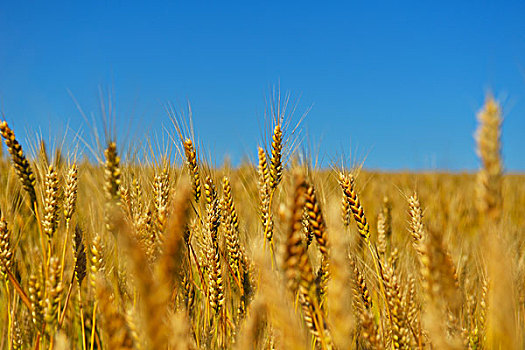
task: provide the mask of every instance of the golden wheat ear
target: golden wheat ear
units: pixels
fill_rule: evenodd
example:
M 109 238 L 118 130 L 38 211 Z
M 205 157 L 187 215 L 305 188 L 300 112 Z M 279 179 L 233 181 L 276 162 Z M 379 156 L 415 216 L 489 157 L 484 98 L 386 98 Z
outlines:
M 208 296 L 209 305 L 217 317 L 222 310 L 225 302 L 223 277 L 222 272 L 218 236 L 218 230 L 220 221 L 219 203 L 215 185 L 209 176 L 204 184 L 204 188 L 206 203 L 206 214 L 207 240 L 206 255 L 208 266 L 208 277 L 209 281 Z
M 44 217 L 42 221 L 43 231 L 47 236 L 49 242 L 53 237 L 58 227 L 59 211 L 59 186 L 58 175 L 54 167 L 51 165 L 49 167 L 45 177 L 44 209 Z
M 195 202 L 199 201 L 201 194 L 201 181 L 197 153 L 193 143 L 188 137 L 184 142 L 184 149 L 186 158 L 186 162 L 188 166 L 189 171 L 192 185 Z
M 283 168 L 282 161 L 283 135 L 280 124 L 277 124 L 273 130 L 271 154 L 270 164 L 269 171 L 269 183 L 270 191 L 272 191 L 278 186 L 281 181 Z
M 104 178 L 105 179 L 104 188 L 107 202 L 113 202 L 118 203 L 120 196 L 121 175 L 120 164 L 120 157 L 118 156 L 116 142 L 110 142 L 104 152 L 105 159 L 104 168 L 105 169 Z
M 235 278 L 240 279 L 240 254 L 241 256 L 239 238 L 239 226 L 237 212 L 234 204 L 231 185 L 228 177 L 223 177 L 223 204 L 222 206 L 224 223 L 223 225 L 225 232 L 225 237 L 229 263 L 233 271 Z
M 52 256 L 49 261 L 49 267 L 46 282 L 46 296 L 45 303 L 44 318 L 46 325 L 46 331 L 51 337 L 55 334 L 58 325 L 59 307 L 63 289 L 63 283 L 59 280 L 60 268 L 60 263 L 58 257 Z
M 154 205 L 156 217 L 156 227 L 158 236 L 163 235 L 165 227 L 168 214 L 168 210 L 170 195 L 170 176 L 167 168 L 165 168 L 159 172 L 155 175 L 153 185 Z
M 75 278 L 80 288 L 87 273 L 87 259 L 86 250 L 84 242 L 84 236 L 81 229 L 77 224 L 73 237 L 73 249 L 75 265 L 74 270 Z
M 502 205 L 502 185 L 503 163 L 501 157 L 501 127 L 502 121 L 501 112 L 501 108 L 491 95 L 488 95 L 484 106 L 477 116 L 479 125 L 476 133 L 477 149 L 477 153 L 481 160 L 482 166 L 477 176 L 477 188 L 476 186 L 477 200 L 476 205 L 480 214 L 488 217 L 492 220 L 497 220 L 501 217 Z
M 266 153 L 262 147 L 258 147 L 258 173 L 259 191 L 260 209 L 261 221 L 265 236 L 266 240 L 271 243 L 273 238 L 273 220 L 271 212 L 271 204 L 270 187 L 269 180 L 270 182 L 270 177 L 268 168 L 267 157 Z
M 31 274 L 29 280 L 29 286 L 28 290 L 31 308 L 31 314 L 32 322 L 37 332 L 40 332 L 44 323 L 44 289 L 41 277 L 35 274 Z
M 0 224 L 0 276 L 2 276 L 4 280 L 7 280 L 7 270 L 10 270 L 13 262 L 13 252 L 11 246 L 11 233 L 8 227 L 7 221 L 1 213 Z
M 377 246 L 378 252 L 382 260 L 384 260 L 387 251 L 386 220 L 383 212 L 379 212 L 378 216 L 377 217 L 377 234 L 378 232 L 377 241 Z
M 305 195 L 305 206 L 307 214 L 309 225 L 311 228 L 315 237 L 320 250 L 324 257 L 328 257 L 328 237 L 325 223 L 321 207 L 319 202 L 313 185 L 308 185 Z
M 406 313 L 406 309 L 403 304 L 404 301 L 403 292 L 400 279 L 395 268 L 395 262 L 398 258 L 396 249 L 392 253 L 391 258 L 383 270 L 383 282 L 386 292 L 386 306 L 389 310 L 390 318 L 390 330 L 391 334 L 390 341 L 394 349 L 404 349 L 409 347 L 411 342 L 408 321 Z
M 0 132 L 11 155 L 12 160 L 16 173 L 20 180 L 24 189 L 29 195 L 33 209 L 37 201 L 35 192 L 36 180 L 32 168 L 23 151 L 21 146 L 17 140 L 13 131 L 9 127 L 6 121 L 0 122 Z
M 76 164 L 72 164 L 70 167 L 66 176 L 66 180 L 64 194 L 64 221 L 69 229 L 69 224 L 74 213 L 76 208 L 77 197 L 78 187 L 78 168 Z
M 388 250 L 389 252 L 392 238 L 392 216 L 391 212 L 392 210 L 392 206 L 389 197 L 385 195 L 383 198 L 383 204 L 380 212 L 377 217 L 377 246 L 378 252 L 381 258 L 384 259 Z
M 295 178 L 295 189 L 293 195 L 290 226 L 286 243 L 286 250 L 284 262 L 284 269 L 288 282 L 289 289 L 292 291 L 293 295 L 298 295 L 302 310 L 305 323 L 317 343 L 323 348 L 333 348 L 332 341 L 326 322 L 315 280 L 315 276 L 302 237 L 302 223 L 307 191 L 307 185 L 302 175 L 296 173 Z
M 97 277 L 96 283 L 96 299 L 100 306 L 100 310 L 102 325 L 108 340 L 108 348 L 115 349 L 133 349 L 135 345 L 132 335 L 127 325 L 125 318 L 118 308 L 118 305 L 115 304 L 114 295 L 108 283 L 102 277 Z
M 356 316 L 361 330 L 359 333 L 360 342 L 361 342 L 370 348 L 377 349 L 384 348 L 383 341 L 379 328 L 374 318 L 372 307 L 372 299 L 364 276 L 355 259 L 350 259 L 350 266 L 353 267 L 353 304 L 355 308 Z
M 160 283 L 169 290 L 175 287 L 176 277 L 179 273 L 182 267 L 182 251 L 184 243 L 184 235 L 187 228 L 187 223 L 191 198 L 190 193 L 189 184 L 183 182 L 178 189 L 172 204 L 173 209 L 167 224 L 166 232 L 161 255 L 158 262 L 158 270 Z
M 424 227 L 423 222 L 423 211 L 420 204 L 419 198 L 416 192 L 408 198 L 409 206 L 409 213 L 410 217 L 409 226 L 409 231 L 412 237 L 412 243 L 416 251 L 419 255 L 421 252 L 421 246 L 425 237 Z
M 111 214 L 114 210 L 114 206 L 121 202 L 121 181 L 120 158 L 117 151 L 117 146 L 115 142 L 109 142 L 104 152 L 105 159 L 104 166 L 104 191 L 106 199 L 105 206 L 105 221 L 107 232 L 115 232 L 115 228 L 112 222 Z
M 363 208 L 359 197 L 356 190 L 355 181 L 355 177 L 352 175 L 347 175 L 340 173 L 339 181 L 341 186 L 348 205 L 357 225 L 358 231 L 361 237 L 368 243 L 370 234 L 370 230 L 368 222 Z
M 100 235 L 95 235 L 89 249 L 89 282 L 93 290 L 96 286 L 96 282 L 98 274 L 102 272 L 104 264 L 103 255 L 103 248 Z

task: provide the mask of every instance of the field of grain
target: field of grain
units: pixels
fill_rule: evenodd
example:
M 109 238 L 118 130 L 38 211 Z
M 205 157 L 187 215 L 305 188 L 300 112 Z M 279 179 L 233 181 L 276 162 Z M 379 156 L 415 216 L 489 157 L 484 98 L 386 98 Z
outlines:
M 259 142 L 258 164 L 216 168 L 207 163 L 192 130 L 184 129 L 185 121 L 174 119 L 172 138 L 179 157 L 158 156 L 154 162 L 123 162 L 114 139 L 104 140 L 100 165 L 71 150 L 46 151 L 44 143 L 32 158 L 6 122 L 0 123 L 0 132 L 5 143 L 0 161 L 0 274 L 2 281 L 0 301 L 0 349 L 441 349 L 522 349 L 525 345 L 525 174 L 505 174 L 501 154 L 501 111 L 490 95 L 478 114 L 477 149 L 481 166 L 478 173 L 398 173 L 370 172 L 364 167 L 319 169 L 312 165 L 313 160 L 293 152 L 289 124 L 276 114 L 267 127 L 269 142 Z

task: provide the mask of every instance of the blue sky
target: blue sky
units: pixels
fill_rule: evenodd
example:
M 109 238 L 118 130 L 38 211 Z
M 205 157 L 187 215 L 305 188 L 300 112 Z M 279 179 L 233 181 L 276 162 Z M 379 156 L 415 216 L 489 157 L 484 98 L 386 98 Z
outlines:
M 196 133 L 219 164 L 227 153 L 236 161 L 245 155 L 254 157 L 261 135 L 261 124 L 270 87 L 280 83 L 281 89 L 300 99 L 297 108 L 298 115 L 311 107 L 303 126 L 309 140 L 327 165 L 342 154 L 352 153 L 355 161 L 365 160 L 365 167 L 388 169 L 476 169 L 478 165 L 474 149 L 475 114 L 482 104 L 487 91 L 492 91 L 503 103 L 505 119 L 503 134 L 505 164 L 508 170 L 525 170 L 525 38 L 525 1 L 515 1 L 314 2 L 141 2 L 127 1 L 11 2 L 0 3 L 0 110 L 19 134 L 34 135 L 35 131 L 52 138 L 67 128 L 88 130 L 69 92 L 74 96 L 84 111 L 100 116 L 99 88 L 111 92 L 116 109 L 116 122 L 120 130 L 131 128 L 132 135 L 159 135 L 170 123 L 164 108 L 167 101 L 179 106 L 191 101 Z

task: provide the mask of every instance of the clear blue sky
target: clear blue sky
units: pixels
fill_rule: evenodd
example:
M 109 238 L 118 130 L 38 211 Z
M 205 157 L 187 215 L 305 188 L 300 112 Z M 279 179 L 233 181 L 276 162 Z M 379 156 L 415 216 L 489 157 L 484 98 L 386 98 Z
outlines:
M 170 125 L 163 106 L 170 101 L 179 105 L 188 100 L 192 103 L 196 132 L 220 164 L 223 154 L 230 154 L 235 161 L 247 154 L 253 158 L 261 134 L 260 125 L 271 86 L 280 82 L 281 88 L 300 96 L 299 113 L 312 106 L 304 125 L 309 137 L 327 163 L 339 154 L 352 152 L 370 168 L 397 169 L 477 169 L 478 163 L 474 150 L 475 115 L 489 89 L 503 102 L 505 117 L 503 141 L 506 168 L 525 171 L 525 1 L 513 1 L 311 2 L 188 2 L 82 1 L 2 1 L 0 5 L 0 110 L 19 133 L 40 131 L 47 136 L 51 127 L 63 131 L 68 123 L 72 129 L 87 128 L 68 91 L 72 93 L 85 111 L 100 114 L 98 92 L 100 87 L 113 90 L 119 129 L 131 127 L 151 135 L 162 132 L 162 125 Z

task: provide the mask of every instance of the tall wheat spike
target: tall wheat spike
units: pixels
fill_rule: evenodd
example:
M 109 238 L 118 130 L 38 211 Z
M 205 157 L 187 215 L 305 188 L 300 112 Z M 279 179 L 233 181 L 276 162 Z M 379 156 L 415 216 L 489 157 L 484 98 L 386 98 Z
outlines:
M 383 278 L 385 282 L 386 296 L 387 298 L 386 302 L 390 312 L 391 318 L 390 326 L 391 334 L 391 344 L 394 349 L 409 349 L 410 345 L 409 330 L 407 320 L 406 311 L 402 304 L 402 291 L 398 276 L 392 264 L 389 264 L 384 271 Z
M 231 185 L 228 177 L 223 177 L 223 210 L 224 214 L 222 215 L 224 219 L 225 236 L 228 255 L 230 265 L 235 275 L 239 278 L 240 259 L 241 251 L 240 253 L 239 234 L 239 226 L 237 212 L 234 203 L 232 193 Z
M 271 214 L 270 187 L 270 177 L 269 173 L 266 153 L 262 147 L 258 147 L 258 179 L 259 189 L 260 209 L 261 221 L 263 229 L 265 233 L 265 238 L 271 242 L 273 237 L 273 219 Z
M 7 278 L 7 270 L 11 269 L 13 261 L 13 252 L 11 246 L 11 233 L 9 229 L 8 230 L 8 225 L 3 214 L 1 214 L 0 223 L 0 275 L 5 281 Z
M 44 317 L 49 334 L 53 335 L 56 330 L 56 328 L 58 321 L 58 309 L 63 288 L 63 284 L 59 279 L 60 267 L 60 263 L 58 258 L 54 256 L 50 258 L 48 276 L 46 282 L 46 293 Z
M 76 208 L 77 197 L 78 185 L 78 168 L 76 164 L 72 164 L 69 169 L 66 178 L 64 194 L 64 220 L 68 226 L 71 219 Z
M 117 146 L 115 142 L 109 142 L 107 147 L 104 152 L 105 158 L 104 169 L 105 167 L 105 181 L 104 186 L 106 198 L 107 201 L 110 202 L 118 203 L 120 196 L 121 176 L 120 163 L 120 158 L 117 152 Z
M 420 253 L 425 233 L 424 232 L 423 217 L 423 213 L 418 196 L 415 191 L 413 195 L 408 198 L 409 206 L 409 212 L 410 218 L 409 227 L 409 231 L 412 237 L 412 243 L 417 252 Z
M 377 244 L 378 252 L 381 258 L 384 259 L 387 251 L 386 219 L 384 214 L 383 212 L 379 212 L 377 219 L 377 231 L 378 235 L 377 240 Z
M 161 171 L 155 175 L 154 182 L 154 187 L 153 191 L 155 200 L 154 203 L 156 215 L 157 227 L 158 234 L 162 234 L 167 220 L 168 210 L 170 194 L 170 179 L 168 170 L 169 169 L 165 168 Z
M 115 142 L 109 142 L 107 147 L 104 152 L 105 159 L 104 168 L 104 191 L 106 199 L 105 208 L 105 220 L 106 228 L 110 233 L 115 231 L 112 221 L 111 215 L 114 210 L 114 206 L 120 202 L 121 194 L 121 181 L 120 158 L 117 151 L 117 147 Z
M 37 332 L 40 332 L 44 323 L 44 290 L 41 279 L 40 277 L 32 273 L 29 279 L 29 286 L 28 290 L 31 303 L 31 313 L 32 321 L 34 325 Z
M 36 180 L 30 164 L 25 156 L 21 146 L 17 140 L 13 131 L 9 127 L 6 121 L 0 122 L 0 132 L 4 140 L 12 159 L 13 165 L 24 189 L 29 195 L 32 205 L 36 204 L 36 191 L 35 193 Z
M 87 273 L 87 258 L 82 229 L 77 225 L 73 236 L 73 249 L 75 265 L 74 270 L 75 278 L 80 288 Z
M 58 225 L 59 211 L 59 192 L 58 194 L 59 188 L 58 175 L 56 171 L 51 164 L 48 169 L 45 179 L 44 211 L 44 217 L 42 221 L 43 230 L 50 241 L 54 235 Z
M 277 124 L 274 129 L 272 139 L 271 157 L 270 161 L 269 174 L 269 185 L 270 191 L 274 191 L 281 181 L 283 168 L 282 161 L 283 135 L 280 124 Z
M 324 256 L 328 256 L 328 239 L 326 227 L 321 209 L 320 204 L 316 195 L 314 187 L 312 185 L 308 185 L 305 195 L 305 206 L 307 214 L 309 225 L 312 230 L 315 237 L 318 245 L 321 252 Z
M 343 190 L 344 195 L 358 227 L 358 231 L 361 237 L 367 242 L 368 242 L 370 234 L 370 230 L 369 225 L 359 198 L 355 188 L 355 179 L 353 175 L 346 175 L 340 172 L 339 178 L 340 184 Z
M 104 266 L 104 255 L 103 253 L 104 249 L 100 235 L 96 234 L 93 239 L 92 243 L 90 247 L 90 283 L 93 289 L 96 287 L 96 282 L 99 275 L 103 272 Z
M 184 147 L 186 158 L 186 162 L 188 166 L 190 174 L 193 191 L 194 198 L 197 203 L 200 199 L 201 193 L 201 183 L 199 169 L 198 160 L 196 150 L 191 139 L 187 138 L 189 139 L 184 140 Z
M 207 231 L 207 261 L 209 269 L 209 289 L 208 294 L 209 304 L 217 316 L 220 313 L 224 304 L 224 289 L 219 249 L 218 239 L 217 235 L 220 222 L 220 216 L 217 193 L 211 178 L 207 178 L 204 186 L 206 202 L 206 211 L 207 215 L 206 219 Z
M 326 327 L 324 314 L 320 306 L 320 301 L 317 296 L 314 273 L 306 251 L 306 248 L 301 239 L 302 233 L 302 221 L 304 209 L 306 201 L 307 185 L 302 175 L 295 174 L 295 187 L 292 205 L 290 226 L 287 240 L 284 267 L 290 289 L 294 295 L 298 292 L 299 299 L 303 312 L 303 316 L 306 324 L 312 334 L 323 349 L 331 349 L 333 345 L 328 329 Z
M 477 153 L 481 160 L 482 167 L 478 173 L 476 191 L 478 199 L 477 204 L 478 210 L 482 215 L 486 215 L 490 218 L 496 220 L 500 218 L 502 207 L 502 197 L 501 192 L 503 168 L 503 163 L 501 159 L 501 128 L 502 120 L 500 107 L 494 99 L 492 95 L 488 95 L 483 108 L 477 115 L 479 125 L 476 133 L 477 149 Z

